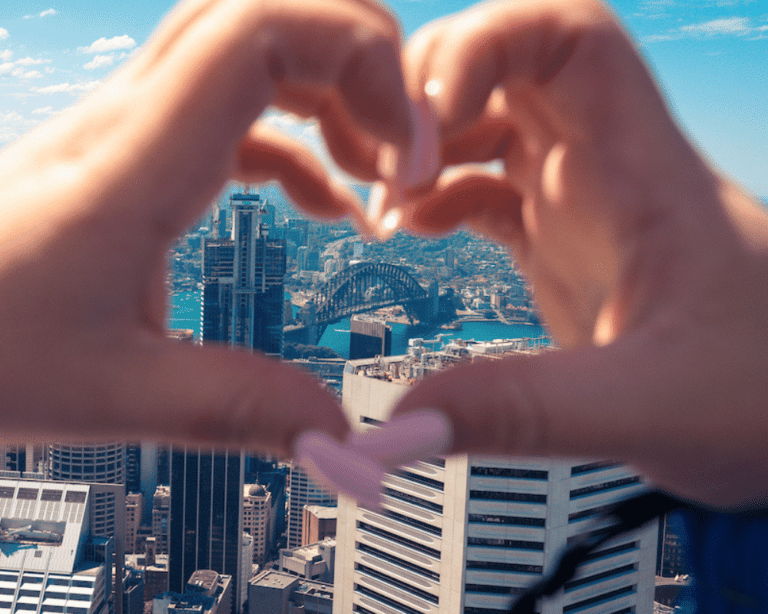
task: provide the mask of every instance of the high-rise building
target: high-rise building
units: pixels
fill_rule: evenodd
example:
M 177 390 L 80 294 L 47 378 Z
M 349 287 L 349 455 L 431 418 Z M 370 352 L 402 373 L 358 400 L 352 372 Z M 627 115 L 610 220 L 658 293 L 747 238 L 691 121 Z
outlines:
M 305 505 L 316 505 L 334 507 L 337 502 L 337 495 L 311 479 L 303 468 L 294 462 L 291 468 L 288 524 L 287 547 L 294 548 L 302 546 L 304 511 Z
M 192 573 L 198 570 L 212 570 L 232 577 L 234 613 L 240 611 L 241 570 L 246 573 L 241 567 L 243 535 L 242 503 L 244 468 L 244 453 L 240 451 L 207 451 L 199 448 L 173 447 L 171 455 L 171 497 L 169 551 L 169 591 L 182 592 Z
M 266 553 L 275 545 L 271 541 L 272 532 L 271 527 L 273 523 L 271 494 L 263 485 L 255 484 L 246 484 L 244 488 L 243 501 L 243 515 L 244 529 L 253 539 L 253 551 L 252 564 L 264 565 Z
M 48 475 L 52 480 L 93 482 L 112 484 L 125 484 L 126 476 L 126 442 L 111 441 L 85 444 L 49 444 L 48 449 Z M 100 492 L 93 494 L 93 500 L 90 507 L 92 515 L 90 528 L 92 535 L 110 537 L 115 535 L 116 510 L 117 506 L 124 507 L 124 498 L 112 493 Z
M 623 465 L 589 460 L 559 461 L 461 455 L 428 459 L 386 474 L 381 513 L 374 513 L 347 497 L 339 497 L 334 612 L 370 614 L 501 614 L 509 609 L 511 598 L 552 571 L 563 548 L 577 536 L 603 528 L 596 521 L 605 506 L 635 494 L 643 487 L 637 472 Z M 591 556 L 565 588 L 539 605 L 540 614 L 623 612 L 652 613 L 658 527 L 654 525 L 610 541 Z M 344 375 L 343 402 L 351 423 L 369 429 L 386 420 L 391 409 L 413 382 L 455 364 L 481 358 L 489 361 L 514 351 L 537 352 L 535 341 L 519 340 L 512 342 L 450 344 L 440 351 L 429 352 L 415 344 L 407 356 L 350 361 Z
M 152 535 L 155 539 L 155 554 L 168 554 L 169 549 L 168 546 L 170 526 L 170 486 L 158 485 L 153 497 L 152 518 Z
M 137 540 L 141 523 L 143 508 L 143 495 L 140 493 L 131 493 L 126 495 L 125 524 L 126 529 L 125 542 L 125 553 L 135 553 L 139 551 Z
M 93 537 L 89 529 L 93 489 L 91 485 L 54 482 L 0 479 L 0 612 L 37 612 L 43 614 L 70 612 L 74 614 L 108 614 L 111 591 L 113 540 L 109 537 Z
M 233 194 L 230 198 L 233 220 L 231 238 L 205 239 L 203 247 L 203 266 L 202 336 L 203 344 L 213 342 L 260 350 L 265 354 L 280 357 L 282 349 L 284 282 L 286 267 L 285 241 L 268 238 L 269 228 L 262 218 L 268 214 L 261 205 L 259 194 Z

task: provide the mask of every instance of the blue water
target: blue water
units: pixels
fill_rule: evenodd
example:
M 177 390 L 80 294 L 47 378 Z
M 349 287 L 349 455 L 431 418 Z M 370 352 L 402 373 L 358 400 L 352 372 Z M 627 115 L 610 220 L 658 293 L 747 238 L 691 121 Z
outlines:
M 418 326 L 410 326 L 406 324 L 392 323 L 392 355 L 406 354 L 409 339 L 417 337 L 432 339 L 439 333 L 446 334 L 445 340 L 456 339 L 487 341 L 495 339 L 533 338 L 545 335 L 546 331 L 540 326 L 524 324 L 504 324 L 500 322 L 469 322 L 463 324 L 463 329 L 458 331 L 443 330 L 438 327 Z M 192 329 L 197 339 L 200 333 L 201 291 L 175 293 L 171 296 L 168 328 Z M 349 354 L 349 341 L 350 319 L 346 319 L 328 326 L 320 341 L 319 345 L 331 348 L 346 359 Z

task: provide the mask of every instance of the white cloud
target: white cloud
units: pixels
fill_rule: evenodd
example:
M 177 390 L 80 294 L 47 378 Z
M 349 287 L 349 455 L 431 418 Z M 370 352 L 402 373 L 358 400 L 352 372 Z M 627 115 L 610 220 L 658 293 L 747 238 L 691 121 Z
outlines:
M 7 49 L 1 52 L 0 53 L 0 59 L 4 62 L 9 61 L 13 55 L 13 52 L 9 49 Z
M 34 115 L 50 115 L 58 113 L 58 111 L 55 111 L 51 105 L 46 107 L 34 109 L 31 113 Z
M 8 38 L 9 37 L 9 33 L 7 29 L 0 27 L 0 40 L 3 40 Z
M 680 28 L 682 32 L 694 34 L 712 35 L 719 34 L 747 34 L 752 30 L 748 18 L 742 17 L 732 17 L 712 20 L 704 23 L 687 25 Z
M 693 38 L 723 36 L 743 36 L 751 34 L 762 34 L 764 26 L 754 27 L 749 17 L 731 17 L 711 20 L 706 22 L 685 25 L 662 33 L 646 36 L 641 39 L 643 43 L 649 43 L 679 40 L 685 38 Z
M 77 84 L 64 83 L 38 88 L 33 88 L 34 92 L 41 94 L 70 93 L 86 92 L 95 89 L 100 83 L 100 81 L 96 80 L 85 83 L 75 83 Z
M 30 71 L 26 71 L 22 68 L 18 67 L 11 72 L 11 76 L 24 79 L 37 78 L 42 76 L 41 72 L 34 70 Z
M 13 111 L 5 113 L 0 112 L 0 143 L 7 143 L 14 140 L 30 129 L 34 126 L 39 123 L 39 120 L 29 120 L 24 117 L 20 113 Z
M 114 53 L 109 55 L 96 55 L 91 62 L 88 63 L 82 66 L 87 70 L 92 70 L 103 67 L 110 66 L 114 63 Z
M 17 65 L 29 66 L 31 65 L 48 64 L 52 62 L 52 59 L 34 59 L 30 57 L 26 57 L 15 61 L 14 63 Z
M 0 64 L 0 75 L 4 75 L 9 74 L 13 71 L 15 65 L 11 62 L 7 62 Z
M 43 18 L 47 16 L 52 16 L 57 14 L 57 12 L 54 8 L 50 8 L 48 9 L 43 11 L 39 13 L 39 18 Z
M 123 35 L 121 36 L 116 36 L 110 39 L 103 37 L 93 42 L 90 46 L 77 48 L 81 53 L 101 53 L 123 49 L 132 49 L 137 45 L 136 41 L 127 35 Z

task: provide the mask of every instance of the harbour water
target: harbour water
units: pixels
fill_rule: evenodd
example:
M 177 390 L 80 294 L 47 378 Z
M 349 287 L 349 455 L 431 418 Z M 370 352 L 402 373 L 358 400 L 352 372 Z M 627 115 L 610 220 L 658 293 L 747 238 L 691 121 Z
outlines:
M 532 338 L 543 336 L 547 332 L 540 326 L 520 323 L 506 324 L 496 321 L 486 322 L 465 322 L 461 330 L 445 330 L 434 326 L 410 325 L 392 322 L 392 355 L 406 354 L 409 339 L 418 337 L 432 340 L 438 334 L 445 334 L 444 340 L 457 339 L 487 341 L 495 339 Z M 195 338 L 199 337 L 200 331 L 201 295 L 200 291 L 175 293 L 170 299 L 168 327 L 194 330 Z M 328 326 L 320 341 L 319 345 L 331 348 L 341 356 L 347 358 L 349 353 L 350 318 L 345 319 Z

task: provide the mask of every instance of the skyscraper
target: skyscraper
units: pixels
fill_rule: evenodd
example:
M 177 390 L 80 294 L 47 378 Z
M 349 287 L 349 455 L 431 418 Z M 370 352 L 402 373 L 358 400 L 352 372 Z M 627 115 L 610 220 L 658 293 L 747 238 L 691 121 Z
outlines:
M 235 612 L 239 612 L 241 604 L 238 598 L 242 584 L 240 573 L 251 570 L 241 570 L 243 522 L 242 509 L 244 466 L 244 453 L 238 450 L 208 451 L 198 448 L 174 447 L 171 456 L 171 497 L 169 551 L 169 591 L 182 592 L 192 573 L 198 570 L 211 570 L 232 576 Z
M 270 214 L 257 194 L 232 194 L 229 201 L 232 212 L 231 238 L 205 238 L 203 246 L 202 344 L 217 343 L 261 351 L 270 356 L 280 357 L 282 351 L 284 278 L 286 266 L 285 245 L 283 241 L 268 238 L 269 224 L 265 221 Z M 243 494 L 245 455 L 240 451 L 208 451 L 197 448 L 173 447 L 171 454 L 170 484 L 171 494 L 169 555 L 170 590 L 181 592 L 193 571 L 207 569 L 231 576 L 234 612 L 239 612 L 246 582 L 250 577 L 250 556 L 247 565 L 243 565 Z
M 203 281 L 202 336 L 203 343 L 214 342 L 263 351 L 265 354 L 280 357 L 282 349 L 284 276 L 286 269 L 285 241 L 268 238 L 269 226 L 264 220 L 269 214 L 261 204 L 259 194 L 233 194 L 230 198 L 233 220 L 231 238 L 205 239 L 203 247 Z
M 339 497 L 334 614 L 501 614 L 509 609 L 511 595 L 518 595 L 553 568 L 562 549 L 576 537 L 605 527 L 595 523 L 605 506 L 637 493 L 643 487 L 637 473 L 627 466 L 591 460 L 562 461 L 461 455 L 427 459 L 386 475 L 381 513 L 373 513 L 347 497 Z M 540 614 L 652 613 L 658 527 L 650 526 L 617 538 L 593 553 L 561 591 L 538 606 Z M 408 356 L 350 361 L 344 373 L 343 402 L 351 422 L 370 429 L 386 419 L 396 400 L 407 391 L 412 382 L 453 364 L 481 357 L 485 360 L 500 358 L 508 351 L 527 350 L 531 344 L 524 339 L 513 342 L 451 345 L 436 353 L 414 345 Z

